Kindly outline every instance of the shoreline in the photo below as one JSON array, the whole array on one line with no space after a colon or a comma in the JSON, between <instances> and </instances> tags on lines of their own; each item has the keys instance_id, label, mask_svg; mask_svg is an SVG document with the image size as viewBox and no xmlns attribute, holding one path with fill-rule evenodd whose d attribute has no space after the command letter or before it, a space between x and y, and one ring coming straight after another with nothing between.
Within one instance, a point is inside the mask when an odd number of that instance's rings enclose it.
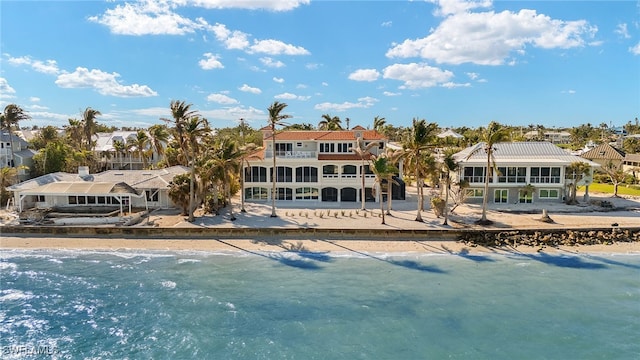
<instances>
[{"instance_id":1,"label":"shoreline","mask_svg":"<svg viewBox=\"0 0 640 360\"><path fill-rule=\"evenodd\" d=\"M135 251L139 250L160 251L236 252L243 253L278 253L287 252L292 253L331 254L350 253L367 255L376 253L395 254L440 254L444 255L485 254L533 254L538 253L574 255L600 254L640 255L640 242L617 242L607 245L602 244L596 245L562 246L553 247L520 245L515 247L489 247L468 245L458 241L410 240L381 240L335 239L299 240L291 239L279 240L271 238L241 239L142 239L87 237L41 237L3 236L0 242L0 248L4 250L73 250L96 251Z\"/></svg>"}]
</instances>

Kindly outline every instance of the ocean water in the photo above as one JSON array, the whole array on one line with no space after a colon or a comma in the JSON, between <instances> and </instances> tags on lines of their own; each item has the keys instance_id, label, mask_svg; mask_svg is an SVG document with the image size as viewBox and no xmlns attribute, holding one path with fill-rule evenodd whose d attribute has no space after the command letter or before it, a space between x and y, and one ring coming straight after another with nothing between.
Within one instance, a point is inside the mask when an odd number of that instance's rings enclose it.
<instances>
[{"instance_id":1,"label":"ocean water","mask_svg":"<svg viewBox=\"0 0 640 360\"><path fill-rule=\"evenodd\" d=\"M0 257L0 344L3 358L114 359L537 359L640 359L640 256L628 255L423 255L407 254L237 253L152 252L3 251Z\"/></svg>"}]
</instances>

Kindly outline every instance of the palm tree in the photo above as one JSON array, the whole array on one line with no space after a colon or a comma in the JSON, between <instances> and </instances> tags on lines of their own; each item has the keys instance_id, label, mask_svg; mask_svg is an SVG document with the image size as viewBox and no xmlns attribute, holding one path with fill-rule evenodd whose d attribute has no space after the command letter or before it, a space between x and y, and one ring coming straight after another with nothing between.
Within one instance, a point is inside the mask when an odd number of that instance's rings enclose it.
<instances>
[{"instance_id":1,"label":"palm tree","mask_svg":"<svg viewBox=\"0 0 640 360\"><path fill-rule=\"evenodd\" d=\"M167 127L164 125L156 124L149 127L148 131L152 150L157 154L160 159L163 156L165 151L165 145L169 138L169 133Z\"/></svg>"},{"instance_id":2,"label":"palm tree","mask_svg":"<svg viewBox=\"0 0 640 360\"><path fill-rule=\"evenodd\" d=\"M0 204L6 205L10 197L10 193L6 188L17 183L17 178L19 170L27 167L23 166L20 166L18 167L4 167L0 168Z\"/></svg>"},{"instance_id":3,"label":"palm tree","mask_svg":"<svg viewBox=\"0 0 640 360\"><path fill-rule=\"evenodd\" d=\"M195 162L199 140L211 131L207 120L196 116L192 116L186 120L182 129L184 134L189 151L186 152L187 156L187 162L191 169L190 168L189 214L188 221L193 223L194 219L195 189Z\"/></svg>"},{"instance_id":4,"label":"palm tree","mask_svg":"<svg viewBox=\"0 0 640 360\"><path fill-rule=\"evenodd\" d=\"M383 129L383 128L386 124L386 119L383 117L375 116L373 122L373 129L381 133L382 133Z\"/></svg>"},{"instance_id":5,"label":"palm tree","mask_svg":"<svg viewBox=\"0 0 640 360\"><path fill-rule=\"evenodd\" d=\"M244 179L245 173L244 175L245 164L246 162L248 166L246 156L256 151L260 148L251 142L240 147L241 154L242 154L240 170L240 178L241 200L241 212L246 212L244 205Z\"/></svg>"},{"instance_id":6,"label":"palm tree","mask_svg":"<svg viewBox=\"0 0 640 360\"><path fill-rule=\"evenodd\" d=\"M68 144L75 150L82 150L83 129L82 122L79 120L70 118L68 121L68 125L64 125L65 135Z\"/></svg>"},{"instance_id":7,"label":"palm tree","mask_svg":"<svg viewBox=\"0 0 640 360\"><path fill-rule=\"evenodd\" d=\"M481 138L483 142L472 151L467 157L467 159L476 154L480 151L484 151L487 155L487 159L485 175L485 180L483 196L482 211L482 217L477 223L481 225L490 225L493 221L488 220L486 215L487 211L489 183L492 176L493 170L497 170L495 162L494 152L497 150L495 146L499 143L507 140L509 135L508 128L503 127L502 125L494 121L491 121L483 133Z\"/></svg>"},{"instance_id":8,"label":"palm tree","mask_svg":"<svg viewBox=\"0 0 640 360\"><path fill-rule=\"evenodd\" d=\"M383 182L392 176L397 170L392 164L386 156L377 156L373 155L372 158L372 171L375 175L377 184L380 191L379 198L381 214L382 214L382 224L385 224L385 217L383 195ZM392 184L389 181L387 184L387 199L389 200L390 197L389 190Z\"/></svg>"},{"instance_id":9,"label":"palm tree","mask_svg":"<svg viewBox=\"0 0 640 360\"><path fill-rule=\"evenodd\" d=\"M366 211L365 202L365 160L368 160L371 155L371 150L378 147L379 143L378 141L370 142L367 145L361 137L356 140L356 146L352 148L352 151L356 153L360 157L361 161L361 169L360 173L361 177L361 210Z\"/></svg>"},{"instance_id":10,"label":"palm tree","mask_svg":"<svg viewBox=\"0 0 640 360\"><path fill-rule=\"evenodd\" d=\"M200 115L196 110L191 110L192 104L188 104L184 101L172 100L170 106L172 115L172 119L160 118L165 122L173 124L172 130L174 138L178 143L179 147L182 151L180 163L188 166L187 157L188 157L187 150L187 142L184 133L184 125L188 119Z\"/></svg>"},{"instance_id":11,"label":"palm tree","mask_svg":"<svg viewBox=\"0 0 640 360\"><path fill-rule=\"evenodd\" d=\"M237 175L244 156L244 150L239 149L236 142L226 137L220 139L216 142L213 157L210 161L212 162L212 166L218 167L222 175L224 195L228 202L230 210L230 220L232 221L236 220L233 210L231 191L231 178Z\"/></svg>"},{"instance_id":12,"label":"palm tree","mask_svg":"<svg viewBox=\"0 0 640 360\"><path fill-rule=\"evenodd\" d=\"M342 130L341 122L340 118L336 116L332 116L328 114L323 114L322 117L323 120L319 122L318 127L319 130L330 130L328 131Z\"/></svg>"},{"instance_id":13,"label":"palm tree","mask_svg":"<svg viewBox=\"0 0 640 360\"><path fill-rule=\"evenodd\" d=\"M280 126L285 125L284 120L291 117L291 115L281 113L288 105L285 103L281 103L276 101L268 108L269 118L269 125L271 130L272 142L272 155L273 159L272 180L272 210L271 217L277 217L275 209L276 185L277 172L276 163L276 126Z\"/></svg>"},{"instance_id":14,"label":"palm tree","mask_svg":"<svg viewBox=\"0 0 640 360\"><path fill-rule=\"evenodd\" d=\"M565 176L567 179L571 179L569 191L569 197L568 195L566 203L570 205L578 204L576 197L577 183L581 181L584 177L589 175L591 171L591 167L588 163L580 161L576 161L567 166L565 172Z\"/></svg>"},{"instance_id":15,"label":"palm tree","mask_svg":"<svg viewBox=\"0 0 640 360\"><path fill-rule=\"evenodd\" d=\"M412 127L408 138L403 145L403 153L402 157L405 163L413 169L417 188L418 204L417 215L415 221L423 222L421 214L424 206L423 184L427 171L426 151L432 149L436 138L436 134L438 129L438 125L434 123L427 124L426 120L414 118Z\"/></svg>"},{"instance_id":16,"label":"palm tree","mask_svg":"<svg viewBox=\"0 0 640 360\"><path fill-rule=\"evenodd\" d=\"M449 212L448 205L449 197L449 193L451 185L451 180L450 173L456 171L458 167L458 165L454 157L456 150L454 149L448 149L445 153L443 160L442 168L444 177L445 187L444 221L442 225L448 225L448 220Z\"/></svg>"},{"instance_id":17,"label":"palm tree","mask_svg":"<svg viewBox=\"0 0 640 360\"><path fill-rule=\"evenodd\" d=\"M91 107L87 107L83 113L83 117L82 121L83 127L83 131L86 142L86 150L91 151L93 148L93 135L95 134L97 125L96 117L102 114L97 110L92 109Z\"/></svg>"},{"instance_id":18,"label":"palm tree","mask_svg":"<svg viewBox=\"0 0 640 360\"><path fill-rule=\"evenodd\" d=\"M395 150L390 148L386 148L384 154L390 164L395 166L401 158L403 153L402 150ZM389 173L387 179L387 183L390 188L389 192L390 194L388 198L387 205L387 215L391 215L390 211L392 210L393 184L399 184L393 180L393 175L396 173ZM398 171L396 167L396 172Z\"/></svg>"},{"instance_id":19,"label":"palm tree","mask_svg":"<svg viewBox=\"0 0 640 360\"><path fill-rule=\"evenodd\" d=\"M127 143L131 148L135 148L135 151L138 157L143 163L143 169L147 168L147 148L150 144L150 140L147 134L144 130L138 130L136 134L135 138L131 138L127 139Z\"/></svg>"},{"instance_id":20,"label":"palm tree","mask_svg":"<svg viewBox=\"0 0 640 360\"><path fill-rule=\"evenodd\" d=\"M2 130L6 130L10 140L10 147L11 159L9 162L9 167L15 166L14 159L13 128L19 128L19 122L22 121L27 120L31 118L21 107L15 104L9 104L4 108L4 112L0 116L0 127Z\"/></svg>"},{"instance_id":21,"label":"palm tree","mask_svg":"<svg viewBox=\"0 0 640 360\"><path fill-rule=\"evenodd\" d=\"M124 141L114 140L112 144L113 147L116 155L116 157L119 161L119 169L122 169L122 164L124 156L127 151L127 146Z\"/></svg>"}]
</instances>

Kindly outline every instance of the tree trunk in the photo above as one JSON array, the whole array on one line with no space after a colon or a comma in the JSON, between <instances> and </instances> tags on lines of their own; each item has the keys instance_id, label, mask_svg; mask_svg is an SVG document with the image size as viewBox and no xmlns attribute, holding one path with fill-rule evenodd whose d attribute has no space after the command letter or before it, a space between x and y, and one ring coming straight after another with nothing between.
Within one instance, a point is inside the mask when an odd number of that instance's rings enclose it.
<instances>
[{"instance_id":1,"label":"tree trunk","mask_svg":"<svg viewBox=\"0 0 640 360\"><path fill-rule=\"evenodd\" d=\"M446 178L445 189L445 195L444 214L444 221L443 225L448 225L448 214L449 216L448 205L449 193L450 181L449 176L448 174Z\"/></svg>"},{"instance_id":2,"label":"tree trunk","mask_svg":"<svg viewBox=\"0 0 640 360\"><path fill-rule=\"evenodd\" d=\"M276 211L275 208L276 186L277 173L276 162L276 152L275 131L275 127L272 127L272 155L273 159L272 182L272 210L271 217L277 217Z\"/></svg>"}]
</instances>

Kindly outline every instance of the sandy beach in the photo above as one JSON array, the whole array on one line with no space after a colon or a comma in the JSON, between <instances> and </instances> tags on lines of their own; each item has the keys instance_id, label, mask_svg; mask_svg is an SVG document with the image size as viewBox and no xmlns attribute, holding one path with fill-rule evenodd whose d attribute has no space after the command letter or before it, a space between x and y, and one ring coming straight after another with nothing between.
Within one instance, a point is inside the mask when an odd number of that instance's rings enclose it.
<instances>
[{"instance_id":1,"label":"sandy beach","mask_svg":"<svg viewBox=\"0 0 640 360\"><path fill-rule=\"evenodd\" d=\"M4 249L88 249L105 250L146 249L150 250L237 251L251 252L286 251L357 253L431 253L438 254L522 252L603 253L640 254L640 243L616 243L609 245L576 246L559 248L522 246L514 248L497 248L473 247L454 241L440 241L350 239L306 239L302 240L269 238L243 239L234 238L188 239L171 238L163 239L97 237L45 237L4 234L0 226L0 247ZM415 221L417 211L415 201L393 201L393 209L383 225L378 205L367 203L367 211L360 211L359 207L338 209L334 208L303 208L300 204L277 207L277 218L270 217L271 209L270 204L245 203L246 212L240 212L240 204L234 204L235 221L231 221L228 210L217 216L198 213L194 223L187 222L185 217L174 211L163 210L152 213L151 218L136 226L150 226L170 228L193 227L234 228L283 228L378 229L444 229L481 228L473 222L480 218L481 208L480 204L465 204L457 208L446 226L430 209L422 212L423 222ZM492 206L487 217L495 222L488 229L604 228L613 226L626 227L640 227L640 200L632 199L602 197L614 203L615 207L626 210L601 212L587 206L569 206L562 204L550 204L544 205L554 223L541 222L540 206L524 204Z\"/></svg>"}]
</instances>

